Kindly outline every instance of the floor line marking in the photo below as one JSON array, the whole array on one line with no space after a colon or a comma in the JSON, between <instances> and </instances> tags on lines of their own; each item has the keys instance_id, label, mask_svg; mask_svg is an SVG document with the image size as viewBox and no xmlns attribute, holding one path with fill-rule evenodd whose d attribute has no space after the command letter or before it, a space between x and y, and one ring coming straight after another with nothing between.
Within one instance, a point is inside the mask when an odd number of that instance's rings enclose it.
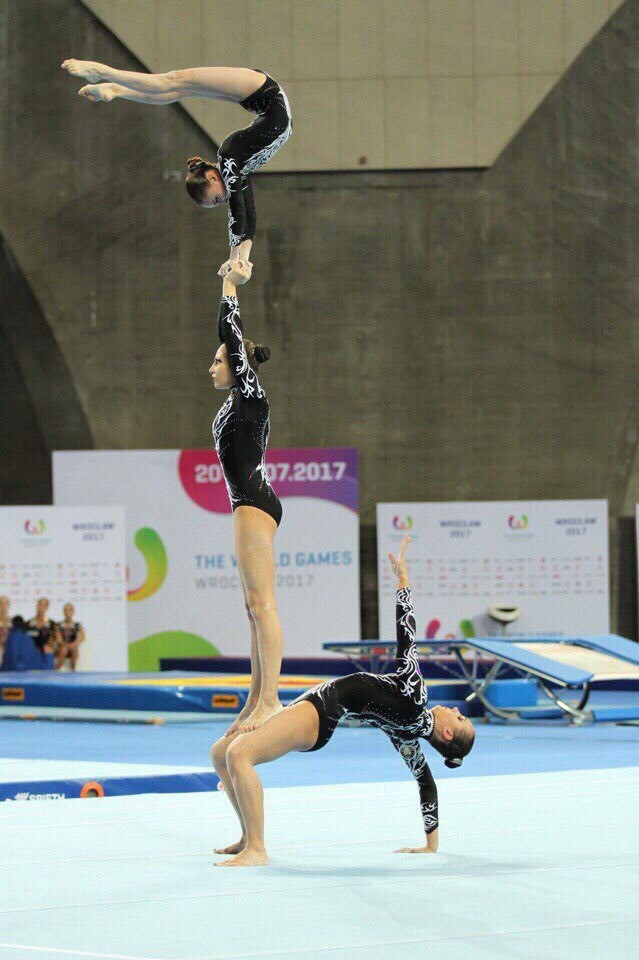
<instances>
[{"instance_id":1,"label":"floor line marking","mask_svg":"<svg viewBox=\"0 0 639 960\"><path fill-rule=\"evenodd\" d=\"M0 949L27 950L45 953L51 953L59 955L76 956L91 958L99 958L99 960L172 960L172 958L156 958L137 955L125 955L109 953L100 953L77 950L69 950L61 948L45 947L0 942Z\"/></svg>"},{"instance_id":2,"label":"floor line marking","mask_svg":"<svg viewBox=\"0 0 639 960\"><path fill-rule=\"evenodd\" d=\"M307 948L281 949L277 951L261 951L257 953L210 954L189 958L189 960L248 960L259 957L285 956L342 951L369 950L374 947L387 947L425 943L453 942L457 940L465 940L511 936L519 934L546 932L566 929L573 930L581 927L608 926L627 924L639 924L639 920L634 918L625 920L614 920L588 921L547 926L506 929L502 931L462 934L455 936L438 936L374 941L363 944L350 943L332 947L321 947L315 946Z\"/></svg>"},{"instance_id":3,"label":"floor line marking","mask_svg":"<svg viewBox=\"0 0 639 960\"><path fill-rule=\"evenodd\" d=\"M58 904L49 906L0 908L0 914L30 913L106 907L170 902L175 903L183 903L201 899L208 900L212 894L217 898L238 896L238 890L234 889L228 892L216 890L185 897L169 896L134 899L112 900L70 904ZM492 873L478 873L474 874L460 873L445 875L431 870L431 875L438 880L482 880L553 871L604 870L636 865L634 859L632 863L610 863L593 868L592 864L570 866L560 865L536 867ZM299 889L305 892L313 890L315 886L322 890L347 888L351 889L375 885L410 883L414 884L417 871L408 868L403 875L390 878L372 877L358 881L351 880L342 883L310 884ZM271 887L266 892L262 886L252 890L243 888L241 892L242 897L253 894L262 896L274 894L291 894L291 887Z\"/></svg>"}]
</instances>

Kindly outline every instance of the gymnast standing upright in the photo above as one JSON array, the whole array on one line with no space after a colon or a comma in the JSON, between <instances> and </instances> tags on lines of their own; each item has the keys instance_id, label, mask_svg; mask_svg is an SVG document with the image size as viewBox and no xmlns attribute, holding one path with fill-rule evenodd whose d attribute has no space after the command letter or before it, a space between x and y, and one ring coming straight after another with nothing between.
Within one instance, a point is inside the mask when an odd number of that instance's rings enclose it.
<instances>
[{"instance_id":1,"label":"gymnast standing upright","mask_svg":"<svg viewBox=\"0 0 639 960\"><path fill-rule=\"evenodd\" d=\"M251 632L251 682L247 704L229 729L226 735L253 730L283 708L277 696L282 654L282 634L274 593L275 586L274 537L282 517L282 508L267 475L264 458L269 436L269 403L258 377L258 365L269 359L271 351L244 338L236 287L248 279L249 271L246 265L237 264L224 276L218 323L219 347L209 371L216 389L231 391L216 416L213 425L215 446L222 466L233 513L235 550Z\"/></svg>"},{"instance_id":2,"label":"gymnast standing upright","mask_svg":"<svg viewBox=\"0 0 639 960\"><path fill-rule=\"evenodd\" d=\"M213 207L228 201L229 259L220 266L219 275L224 276L238 259L248 266L248 277L251 271L250 254L256 226L256 216L250 175L270 160L289 138L292 131L291 113L286 95L277 82L263 71L243 68L215 67L199 67L158 74L149 74L118 70L97 62L68 59L61 66L71 74L91 81L80 89L79 95L92 102L109 102L115 99L124 99L152 105L164 105L195 97L213 99L236 103L257 117L250 125L227 136L219 148L217 163L197 157L189 158L186 188L193 201L205 207Z\"/></svg>"}]
</instances>

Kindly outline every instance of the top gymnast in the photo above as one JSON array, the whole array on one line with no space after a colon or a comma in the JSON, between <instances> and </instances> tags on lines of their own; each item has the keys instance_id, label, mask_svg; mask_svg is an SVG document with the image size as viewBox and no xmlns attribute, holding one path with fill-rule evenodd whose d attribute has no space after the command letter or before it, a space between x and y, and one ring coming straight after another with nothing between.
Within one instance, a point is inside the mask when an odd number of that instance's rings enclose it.
<instances>
[{"instance_id":1,"label":"top gymnast","mask_svg":"<svg viewBox=\"0 0 639 960\"><path fill-rule=\"evenodd\" d=\"M427 690L421 675L415 649L415 626L405 554L409 538L404 536L397 559L389 553L390 562L397 579L396 614L397 642L396 673L383 676L360 672L328 681L308 691L254 732L220 739L211 750L213 763L240 821L243 835L238 843L214 852L235 855L217 865L224 866L256 866L268 863L264 842L263 787L254 769L255 765L275 760L291 751L317 751L328 743L342 717L348 716L360 719L384 732L406 763L419 785L420 803L426 838L426 846L400 849L399 853L433 853L437 851L439 822L436 785L419 743L421 737L444 757L447 767L458 767L473 747L475 733L472 723L455 708L441 706L427 707Z\"/></svg>"},{"instance_id":2,"label":"top gymnast","mask_svg":"<svg viewBox=\"0 0 639 960\"><path fill-rule=\"evenodd\" d=\"M223 277L237 259L248 263L250 276L250 252L255 233L256 219L250 174L269 161L288 140L292 131L291 113L286 95L274 79L262 71L244 68L202 67L173 71L163 74L148 74L117 70L101 63L68 59L61 66L71 74L89 80L89 84L80 89L79 94L91 102L108 102L117 98L158 105L170 104L187 98L200 97L237 103L257 118L251 124L227 136L219 148L217 164L198 157L189 159L186 187L192 199L205 208L228 202L228 219L230 258L220 267L219 274Z\"/></svg>"}]
</instances>

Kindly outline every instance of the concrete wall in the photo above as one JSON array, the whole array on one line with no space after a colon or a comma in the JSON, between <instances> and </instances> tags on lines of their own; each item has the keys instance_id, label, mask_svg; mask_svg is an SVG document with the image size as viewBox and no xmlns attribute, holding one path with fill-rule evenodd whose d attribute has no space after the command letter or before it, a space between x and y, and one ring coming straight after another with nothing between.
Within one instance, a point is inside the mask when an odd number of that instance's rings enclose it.
<instances>
[{"instance_id":1,"label":"concrete wall","mask_svg":"<svg viewBox=\"0 0 639 960\"><path fill-rule=\"evenodd\" d=\"M262 66L286 87L294 114L295 136L271 163L271 170L394 169L489 166L619 4L622 0L234 0L231 9L227 0L88 0L84 1L150 70L160 72L187 65L208 64ZM191 99L186 107L216 143L239 124L236 107ZM81 50L69 55L88 58Z\"/></svg>"},{"instance_id":2,"label":"concrete wall","mask_svg":"<svg viewBox=\"0 0 639 960\"><path fill-rule=\"evenodd\" d=\"M254 277L241 296L248 331L274 349L264 378L272 400L274 445L355 444L361 451L365 632L375 632L374 508L377 500L608 497L614 526L639 495L637 460L639 308L637 218L639 133L639 5L629 1L571 68L489 171L257 175L259 218ZM119 44L78 2L41 0L25 5L0 0L0 69L8 82L0 87L0 228L38 303L65 364L68 377L96 447L180 447L208 445L217 402L207 378L219 291L215 270L225 254L225 218L217 211L203 211L190 204L177 177L175 159L211 146L182 109L152 110L130 103L102 111L80 101L57 65L69 51L84 51L95 59L128 61ZM50 449L52 424L42 414L37 423ZM0 456L15 454L0 430ZM3 317L16 338L18 318Z\"/></svg>"}]
</instances>

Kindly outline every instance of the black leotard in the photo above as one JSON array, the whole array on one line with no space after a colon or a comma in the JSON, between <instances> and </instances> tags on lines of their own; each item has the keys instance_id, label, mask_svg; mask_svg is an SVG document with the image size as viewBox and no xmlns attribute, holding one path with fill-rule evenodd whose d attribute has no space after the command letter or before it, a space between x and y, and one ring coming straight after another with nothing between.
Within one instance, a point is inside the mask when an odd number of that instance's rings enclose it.
<instances>
[{"instance_id":1,"label":"black leotard","mask_svg":"<svg viewBox=\"0 0 639 960\"><path fill-rule=\"evenodd\" d=\"M420 672L415 647L415 624L410 589L397 590L396 605L397 637L396 672L385 676L362 672L328 681L313 688L297 699L294 704L306 699L316 707L320 722L318 739L312 750L320 749L328 742L341 718L347 715L365 721L386 733L395 748L403 758L418 783L423 821L426 835L437 829L438 823L437 788L417 738L430 738L434 725L433 713L427 706L427 689Z\"/></svg>"},{"instance_id":2,"label":"black leotard","mask_svg":"<svg viewBox=\"0 0 639 960\"><path fill-rule=\"evenodd\" d=\"M252 186L249 175L268 161L288 140L292 131L291 113L286 95L274 79L265 73L265 81L257 91L239 103L245 110L258 115L252 124L227 136L219 148L218 155L219 170L229 193L228 221L230 246L238 246L243 240L254 239L256 220Z\"/></svg>"},{"instance_id":3,"label":"black leotard","mask_svg":"<svg viewBox=\"0 0 639 960\"><path fill-rule=\"evenodd\" d=\"M261 509L272 517L279 526L282 515L282 508L267 476L264 458L269 436L269 403L256 375L249 363L243 341L243 333L237 297L224 296L221 300L218 323L219 339L226 345L229 364L235 376L236 386L232 387L228 398L218 412L212 426L215 445L224 473L227 489L233 511L239 506L248 505Z\"/></svg>"}]
</instances>

